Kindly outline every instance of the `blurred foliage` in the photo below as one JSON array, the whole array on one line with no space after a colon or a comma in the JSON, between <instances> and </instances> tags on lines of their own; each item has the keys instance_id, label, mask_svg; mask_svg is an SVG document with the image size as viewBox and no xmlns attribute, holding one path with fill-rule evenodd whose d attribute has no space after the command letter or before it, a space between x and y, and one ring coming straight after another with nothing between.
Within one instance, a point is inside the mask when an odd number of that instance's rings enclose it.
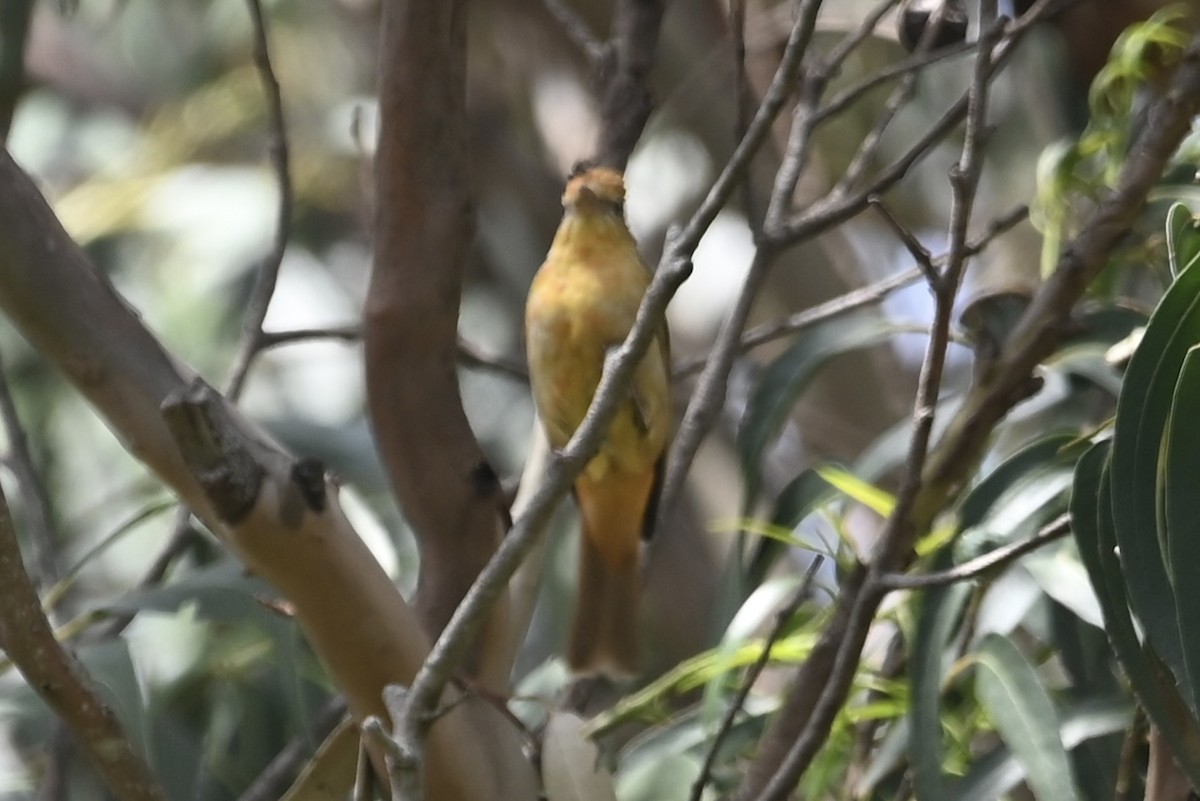
<instances>
[{"instance_id":1,"label":"blurred foliage","mask_svg":"<svg viewBox=\"0 0 1200 801\"><path fill-rule=\"evenodd\" d=\"M1200 619L1187 577L1195 494L1178 484L1196 475L1187 415L1195 404L1199 235L1190 209L1200 208L1193 183L1200 139L1194 135L1144 215L1145 228L1114 258L1063 346L1040 370L1045 387L1006 418L961 502L922 540L914 572L947 570L1032 535L1071 507L1077 534L970 580L895 595L878 620L847 705L799 791L810 799L1005 798L1023 785L1042 798L1111 798L1120 769L1137 789L1144 760L1131 697L1170 738L1191 776L1199 778L1196 633L1173 622ZM256 265L270 247L276 198L261 89L251 61L249 19L240 0L88 0L70 8L40 3L30 44L31 83L18 109L8 147L39 180L66 227L177 356L219 385L229 368ZM686 608L650 636L670 667L585 726L617 744L621 801L685 799L746 669L769 647L769 664L722 743L706 800L734 789L790 673L810 652L844 572L869 549L905 458L910 421L851 419L873 442L841 467L822 460L795 416L819 378L869 347L894 359L884 387L858 373L838 385L842 400L904 394L911 385L912 320L928 320L927 291L917 286L877 310L836 319L741 361L713 458L694 475L696 519L740 521L693 549L734 554L720 575L664 576L665 587L694 581L718 599L711 621ZM269 590L202 534L156 585L137 584L177 526L159 489L107 434L102 423L9 327L0 327L0 351L52 505L58 575L36 575L62 636L75 648L175 798L235 799L289 739L317 748L312 720L332 692L320 666ZM586 64L541 5L505 2L474 8L470 79L478 237L462 308L461 334L492 356L519 355L520 303L556 223L560 170L587 150L596 117ZM366 0L276 0L265 4L294 154L296 213L268 331L353 325L366 287L377 7ZM1034 194L1034 172L1010 167L1038 162L1035 219L1043 237L989 250L971 281L1022 285L1039 256L1044 270L1122 163L1146 93L1184 41L1168 10L1124 35L1088 95L1089 127L1061 144L1064 97L1038 105L1038 87L1058 85L1039 54L997 84L994 164L1007 170L979 203L988 214ZM406 592L415 583L415 549L382 475L364 418L358 345L325 339L270 350L256 362L242 405L295 452L320 458L345 480L347 513ZM650 254L728 156L734 106L724 9L716 3L667 16L658 112L629 168L631 225ZM742 275L755 207L728 210L696 256L696 276L671 310L681 355L703 355ZM47 770L65 770L53 747L57 725L8 664L0 665L0 799L31 799ZM515 711L536 728L565 678L557 654L572 578L570 544L556 546L518 677ZM481 440L504 478L519 473L533 416L524 384L496 370L462 370L463 399ZM846 225L803 280L782 268L771 299L800 307L822 299L817 266L859 285L908 265L889 235L859 221ZM949 202L944 175L959 146L952 140L891 196L905 221L937 248ZM960 62L927 72L884 145L902 149L964 78ZM887 96L870 91L817 144L834 179ZM846 65L838 88L899 59L897 43L881 35ZM830 557L773 644L764 636L816 553ZM750 57L775 58L780 26L768 7L751 17ZM78 759L67 768L69 799L107 797ZM944 423L971 381L967 368L949 375L936 419ZM583 18L601 31L608 4L578 3ZM129 612L137 615L122 637L105 636L105 625ZM1146 326L1142 344L1127 368L1118 353ZM830 20L819 46L854 28ZM858 20L867 4L844 2L838 8ZM19 528L30 511L10 492ZM967 350L954 343L950 356L964 369ZM817 419L846 420L828 403Z\"/></svg>"}]
</instances>

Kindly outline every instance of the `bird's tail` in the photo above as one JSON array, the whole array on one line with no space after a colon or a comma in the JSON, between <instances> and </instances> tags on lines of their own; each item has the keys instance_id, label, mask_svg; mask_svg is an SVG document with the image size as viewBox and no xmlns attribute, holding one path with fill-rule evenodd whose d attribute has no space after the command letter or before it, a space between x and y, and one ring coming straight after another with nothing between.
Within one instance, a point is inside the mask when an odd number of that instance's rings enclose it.
<instances>
[{"instance_id":1,"label":"bird's tail","mask_svg":"<svg viewBox=\"0 0 1200 801\"><path fill-rule=\"evenodd\" d=\"M655 480L655 472L636 473L610 470L594 480L586 472L576 480L575 493L580 511L582 531L576 606L567 652L568 664L576 675L605 675L611 678L626 678L638 675L638 636L637 615L641 586L639 553L642 534Z\"/></svg>"},{"instance_id":2,"label":"bird's tail","mask_svg":"<svg viewBox=\"0 0 1200 801\"><path fill-rule=\"evenodd\" d=\"M634 557L623 564L609 565L587 533L581 539L578 578L578 592L567 652L568 665L576 675L604 675L614 679L637 676L639 661L637 615L641 580L638 560Z\"/></svg>"}]
</instances>

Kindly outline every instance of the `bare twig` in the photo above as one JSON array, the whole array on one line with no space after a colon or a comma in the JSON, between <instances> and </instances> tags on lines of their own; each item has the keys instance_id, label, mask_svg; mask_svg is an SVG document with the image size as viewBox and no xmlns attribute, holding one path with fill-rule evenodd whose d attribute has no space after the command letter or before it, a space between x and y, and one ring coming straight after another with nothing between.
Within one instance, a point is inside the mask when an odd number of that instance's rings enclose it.
<instances>
[{"instance_id":1,"label":"bare twig","mask_svg":"<svg viewBox=\"0 0 1200 801\"><path fill-rule=\"evenodd\" d=\"M738 353L743 354L761 345L804 330L836 317L844 315L880 301L893 291L909 285L923 276L922 270L913 268L844 294L780 320L762 324L741 336ZM991 221L986 231L966 246L967 255L974 256L981 252L999 235L1009 230L1027 217L1028 207L1022 204ZM673 374L674 379L685 378L698 372L707 364L709 356L691 360L676 367ZM932 257L932 264L936 267L946 264L947 254Z\"/></svg>"},{"instance_id":2,"label":"bare twig","mask_svg":"<svg viewBox=\"0 0 1200 801\"><path fill-rule=\"evenodd\" d=\"M289 165L289 147L280 86L271 64L264 16L260 0L247 0L253 24L254 40L254 60L265 94L270 132L269 152L278 183L279 201L272 250L260 265L256 282L243 319L242 339L225 395L235 402L242 391L250 366L262 347L262 325L275 290L278 275L286 249L293 210L293 188Z\"/></svg>"},{"instance_id":3,"label":"bare twig","mask_svg":"<svg viewBox=\"0 0 1200 801\"><path fill-rule=\"evenodd\" d=\"M856 215L866 208L868 198L880 195L903 178L912 167L927 156L934 145L943 140L967 114L970 93L968 89L902 154L870 180L857 192L832 193L822 200L816 202L785 223L767 231L768 243L776 247L791 245L809 238ZM1038 0L1020 19L1009 24L993 58L989 59L988 68L993 73L1005 65L1025 35L1055 7L1055 0Z\"/></svg>"},{"instance_id":4,"label":"bare twig","mask_svg":"<svg viewBox=\"0 0 1200 801\"><path fill-rule=\"evenodd\" d=\"M813 65L808 72L804 94L797 106L785 153L775 181L768 220L769 227L776 227L788 211L800 177L808 162L808 151L814 131L820 119L817 112L818 105L829 83L840 71L845 60L874 30L884 16L899 0L883 0L864 19L854 32L843 38L823 62Z\"/></svg>"},{"instance_id":5,"label":"bare twig","mask_svg":"<svg viewBox=\"0 0 1200 801\"><path fill-rule=\"evenodd\" d=\"M362 339L362 329L357 324L324 328L295 329L275 332L263 332L260 341L260 351L315 340L333 340L345 342L356 342ZM528 381L528 369L520 360L500 355L489 354L477 344L465 339L460 336L458 342L458 356L460 363L466 366L490 370L521 381Z\"/></svg>"},{"instance_id":6,"label":"bare twig","mask_svg":"<svg viewBox=\"0 0 1200 801\"><path fill-rule=\"evenodd\" d=\"M276 347L314 340L328 339L347 342L355 342L360 340L362 336L361 326L354 324L322 328L313 328L297 329L273 332L262 332L260 339L260 349L264 350Z\"/></svg>"},{"instance_id":7,"label":"bare twig","mask_svg":"<svg viewBox=\"0 0 1200 801\"><path fill-rule=\"evenodd\" d=\"M288 139L280 85L271 65L265 20L260 0L247 0L252 22L254 42L254 60L265 94L270 135L269 153L278 184L279 198L272 249L260 264L255 285L244 315L240 344L231 368L225 394L230 401L236 402L242 391L254 360L268 345L262 326L276 286L278 275L286 249L294 205L293 188L290 171ZM136 586L141 589L154 586L161 582L176 559L191 547L199 532L190 524L192 511L182 506L177 513L170 540ZM102 632L101 637L116 637L133 621L136 612L126 612L109 623Z\"/></svg>"},{"instance_id":8,"label":"bare twig","mask_svg":"<svg viewBox=\"0 0 1200 801\"><path fill-rule=\"evenodd\" d=\"M649 74L655 58L659 31L665 7L665 0L617 0L613 36L608 52L612 64L606 64L605 84L600 109L601 127L596 159L598 163L623 171L653 109L654 105L649 86Z\"/></svg>"},{"instance_id":9,"label":"bare twig","mask_svg":"<svg viewBox=\"0 0 1200 801\"><path fill-rule=\"evenodd\" d=\"M1070 533L1071 527L1069 515L1064 514L1047 525L1027 539L999 547L983 555L946 570L917 574L898 572L881 574L877 582L880 587L890 590L909 590L940 586L971 580L987 573L991 573L1025 555Z\"/></svg>"},{"instance_id":10,"label":"bare twig","mask_svg":"<svg viewBox=\"0 0 1200 801\"><path fill-rule=\"evenodd\" d=\"M238 801L275 801L283 796L293 779L313 753L313 742L321 743L348 716L346 702L339 697L333 699L317 712L309 725L311 730L293 738L268 764L249 787L238 797Z\"/></svg>"},{"instance_id":11,"label":"bare twig","mask_svg":"<svg viewBox=\"0 0 1200 801\"><path fill-rule=\"evenodd\" d=\"M936 288L940 281L940 277L935 266L930 252L913 233L898 220L880 197L872 196L868 200L869 205L877 211L888 226L892 230L916 263L918 268L925 277L931 288Z\"/></svg>"},{"instance_id":12,"label":"bare twig","mask_svg":"<svg viewBox=\"0 0 1200 801\"><path fill-rule=\"evenodd\" d=\"M60 574L56 553L56 536L50 499L34 464L27 437L9 387L3 364L0 362L0 412L9 447L5 461L13 472L21 498L34 557L38 567L34 584L43 589L58 579Z\"/></svg>"},{"instance_id":13,"label":"bare twig","mask_svg":"<svg viewBox=\"0 0 1200 801\"><path fill-rule=\"evenodd\" d=\"M4 602L0 604L0 646L14 662L31 687L68 725L111 791L122 801L165 801L165 796L146 764L136 752L113 712L97 694L82 667L56 641L49 623L42 611L38 596L24 569L7 502L0 490L0 587L4 587Z\"/></svg>"},{"instance_id":14,"label":"bare twig","mask_svg":"<svg viewBox=\"0 0 1200 801\"><path fill-rule=\"evenodd\" d=\"M171 537L135 586L135 590L144 590L159 585L164 579L177 559L193 547L200 535L191 522L192 512L188 507L181 505L176 509ZM112 619L98 634L99 639L106 639L118 636L132 623L136 616L136 612L131 610Z\"/></svg>"},{"instance_id":15,"label":"bare twig","mask_svg":"<svg viewBox=\"0 0 1200 801\"><path fill-rule=\"evenodd\" d=\"M746 67L746 59L747 53L745 29L746 17L746 0L731 0L729 11L729 21L731 37L733 44L734 68L734 142L741 142L748 128L752 107L750 87ZM744 213L756 240L762 223L755 208L755 199L752 182L748 176L742 183L741 201Z\"/></svg>"},{"instance_id":16,"label":"bare twig","mask_svg":"<svg viewBox=\"0 0 1200 801\"><path fill-rule=\"evenodd\" d=\"M809 594L813 580L826 558L818 553L810 563L791 599L777 612L775 621L764 642L762 651L757 660L749 667L735 696L727 707L706 754L705 760L691 790L690 801L700 801L704 789L710 780L712 769L716 762L721 746L731 730L736 717L742 709L753 686L770 660L772 648Z\"/></svg>"},{"instance_id":17,"label":"bare twig","mask_svg":"<svg viewBox=\"0 0 1200 801\"><path fill-rule=\"evenodd\" d=\"M588 59L594 69L601 68L609 52L609 47L594 36L589 29L585 20L563 0L543 0L543 4L559 23L568 37Z\"/></svg>"},{"instance_id":18,"label":"bare twig","mask_svg":"<svg viewBox=\"0 0 1200 801\"><path fill-rule=\"evenodd\" d=\"M749 267L742 292L718 334L717 342L702 373L671 447L661 490L658 513L658 526L662 525L678 497L701 440L710 428L722 405L739 338L758 288L765 274L772 253L760 245ZM690 256L762 144L791 93L815 28L821 0L801 0L794 24L777 69L746 132L702 203L679 236L668 242L663 263ZM766 212L766 225L776 214L775 192ZM804 100L816 102L809 93Z\"/></svg>"},{"instance_id":19,"label":"bare twig","mask_svg":"<svg viewBox=\"0 0 1200 801\"><path fill-rule=\"evenodd\" d=\"M929 66L974 51L976 42L963 42L957 45L931 52L915 52L907 58L873 71L870 75L836 95L817 110L814 116L817 124L823 124L848 109L870 91L890 81L924 69Z\"/></svg>"},{"instance_id":20,"label":"bare twig","mask_svg":"<svg viewBox=\"0 0 1200 801\"><path fill-rule=\"evenodd\" d=\"M25 53L36 0L11 0L0 6L0 142L5 141L10 130L17 102L25 89Z\"/></svg>"},{"instance_id":21,"label":"bare twig","mask_svg":"<svg viewBox=\"0 0 1200 801\"><path fill-rule=\"evenodd\" d=\"M458 342L458 361L465 366L483 369L523 382L528 382L528 368L521 360L487 353L477 345L460 338Z\"/></svg>"},{"instance_id":22,"label":"bare twig","mask_svg":"<svg viewBox=\"0 0 1200 801\"><path fill-rule=\"evenodd\" d=\"M737 353L743 354L759 346L786 336L801 332L821 323L877 303L896 290L909 285L922 277L921 271L912 268L858 289L849 291L830 300L784 318L755 327L740 338ZM684 378L699 372L707 364L709 356L694 359L679 366L674 370L674 379Z\"/></svg>"},{"instance_id":23,"label":"bare twig","mask_svg":"<svg viewBox=\"0 0 1200 801\"><path fill-rule=\"evenodd\" d=\"M908 104L915 90L917 70L905 72L882 107L875 115L875 122L872 128L864 137L833 191L833 195L842 195L850 191L866 172L882 144L883 137L899 110ZM923 32L914 52L921 53L927 52L936 38L945 21L947 4L941 3L936 6Z\"/></svg>"}]
</instances>

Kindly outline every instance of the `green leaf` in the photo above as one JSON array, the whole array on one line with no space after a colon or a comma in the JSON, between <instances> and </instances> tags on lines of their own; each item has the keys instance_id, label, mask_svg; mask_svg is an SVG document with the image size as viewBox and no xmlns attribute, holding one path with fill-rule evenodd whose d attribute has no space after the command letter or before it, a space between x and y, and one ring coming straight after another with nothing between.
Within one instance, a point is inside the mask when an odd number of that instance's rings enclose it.
<instances>
[{"instance_id":1,"label":"green leaf","mask_svg":"<svg viewBox=\"0 0 1200 801\"><path fill-rule=\"evenodd\" d=\"M1004 796L1026 777L1022 765L1009 747L1003 745L975 761L967 775L957 783L950 794L936 798L948 798L954 801L991 801ZM1066 748L1073 749L1089 740L1124 731L1129 726L1132 716L1132 706L1125 697L1109 697L1085 701L1065 711L1059 726L1061 741Z\"/></svg>"},{"instance_id":2,"label":"green leaf","mask_svg":"<svg viewBox=\"0 0 1200 801\"><path fill-rule=\"evenodd\" d=\"M1170 270L1173 277L1177 277L1200 258L1200 225L1188 206L1182 203L1175 203L1168 209L1166 223L1166 237Z\"/></svg>"},{"instance_id":3,"label":"green leaf","mask_svg":"<svg viewBox=\"0 0 1200 801\"><path fill-rule=\"evenodd\" d=\"M1097 599L1084 568L1070 543L1066 543L1067 547L1044 549L1023 559L1021 565L1033 578L1046 594L1084 621L1099 629L1104 627L1103 616Z\"/></svg>"},{"instance_id":4,"label":"green leaf","mask_svg":"<svg viewBox=\"0 0 1200 801\"><path fill-rule=\"evenodd\" d=\"M1009 639L993 634L984 639L975 657L977 668L976 686L979 698L1006 743L1023 767L1027 781L1038 798L1057 801L1076 801L1079 797L1066 751L1059 732L1057 715L1052 701L1035 669Z\"/></svg>"},{"instance_id":5,"label":"green leaf","mask_svg":"<svg viewBox=\"0 0 1200 801\"><path fill-rule=\"evenodd\" d=\"M1200 786L1200 731L1175 687L1175 683L1156 656L1139 641L1130 613L1126 591L1127 584L1117 557L1117 544L1113 525L1113 500L1109 463L1111 443L1103 440L1085 453L1078 463L1071 503L1072 528L1085 566L1102 609L1109 638L1132 686L1148 716L1159 728L1181 766L1195 785Z\"/></svg>"},{"instance_id":6,"label":"green leaf","mask_svg":"<svg viewBox=\"0 0 1200 801\"><path fill-rule=\"evenodd\" d=\"M778 495L770 520L770 526L791 531L805 518L833 495L830 485L812 469L805 469L790 482ZM760 536L754 545L746 565L741 601L762 584L778 557L792 545L776 537Z\"/></svg>"},{"instance_id":7,"label":"green leaf","mask_svg":"<svg viewBox=\"0 0 1200 801\"><path fill-rule=\"evenodd\" d=\"M1025 446L999 464L966 494L959 506L959 527L966 528L980 524L999 499L1019 481L1048 467L1061 467L1071 455L1067 454L1068 447L1077 442L1077 436L1068 434L1058 434L1039 439Z\"/></svg>"},{"instance_id":8,"label":"green leaf","mask_svg":"<svg viewBox=\"0 0 1200 801\"><path fill-rule=\"evenodd\" d=\"M174 613L187 603L195 603L197 616L202 619L226 621L241 621L250 618L258 619L267 615L260 602L259 598L275 598L279 595L260 579L248 575L239 563L230 560L200 568L169 584L135 591L115 599L107 605L110 610L121 612L153 611Z\"/></svg>"},{"instance_id":9,"label":"green leaf","mask_svg":"<svg viewBox=\"0 0 1200 801\"><path fill-rule=\"evenodd\" d=\"M762 458L767 448L792 410L798 398L818 370L834 356L885 342L898 330L898 326L872 314L861 314L832 320L813 329L790 346L785 352L766 367L751 396L738 437L744 476L745 496L744 511L754 503L760 488ZM862 391L876 391L865 386Z\"/></svg>"},{"instance_id":10,"label":"green leaf","mask_svg":"<svg viewBox=\"0 0 1200 801\"><path fill-rule=\"evenodd\" d=\"M1188 350L1200 339L1200 267L1194 266L1182 272L1165 294L1150 319L1140 343L1130 361L1118 403L1111 459L1113 504L1112 513L1125 579L1128 583L1130 603L1154 649L1179 677L1184 677L1183 650L1176 624L1176 609L1160 540L1158 479L1160 451L1178 377Z\"/></svg>"},{"instance_id":11,"label":"green leaf","mask_svg":"<svg viewBox=\"0 0 1200 801\"><path fill-rule=\"evenodd\" d=\"M912 686L910 698L910 746L914 771L917 798L939 799L946 797L946 783L943 771L943 743L940 708L941 690L948 645L972 587L967 582L932 587L922 595L918 606L916 627L909 665L909 676ZM932 569L939 570L949 567L952 559L951 550L945 547L935 558Z\"/></svg>"},{"instance_id":12,"label":"green leaf","mask_svg":"<svg viewBox=\"0 0 1200 801\"><path fill-rule=\"evenodd\" d=\"M851 469L854 474L868 481L875 482L880 481L892 471L900 468L907 458L912 436L912 421L910 417L905 417L880 434L856 459ZM963 403L962 394L948 393L939 398L931 438L931 445L939 441L952 419L956 417Z\"/></svg>"},{"instance_id":13,"label":"green leaf","mask_svg":"<svg viewBox=\"0 0 1200 801\"><path fill-rule=\"evenodd\" d=\"M1186 356L1176 389L1163 447L1163 512L1166 529L1166 551L1173 592L1186 672L1180 679L1189 682L1191 699L1200 698L1200 583L1196 579L1197 567L1200 563L1200 492L1197 487L1197 477L1200 473L1200 427L1197 423L1197 412L1200 408L1200 347L1192 347Z\"/></svg>"},{"instance_id":14,"label":"green leaf","mask_svg":"<svg viewBox=\"0 0 1200 801\"><path fill-rule=\"evenodd\" d=\"M884 518L890 516L895 505L895 498L892 494L882 490L841 468L834 466L825 466L817 469L818 475L830 485L851 499L865 506Z\"/></svg>"}]
</instances>

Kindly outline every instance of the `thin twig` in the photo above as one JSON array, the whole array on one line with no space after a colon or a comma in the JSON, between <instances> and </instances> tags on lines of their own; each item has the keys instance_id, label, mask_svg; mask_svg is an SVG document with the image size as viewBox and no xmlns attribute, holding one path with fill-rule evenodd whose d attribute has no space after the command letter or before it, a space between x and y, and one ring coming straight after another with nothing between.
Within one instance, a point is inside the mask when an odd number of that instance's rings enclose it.
<instances>
[{"instance_id":1,"label":"thin twig","mask_svg":"<svg viewBox=\"0 0 1200 801\"><path fill-rule=\"evenodd\" d=\"M729 375L742 329L773 252L761 246L756 249L740 295L718 334L716 344L676 433L669 455L660 493L657 527L661 527L679 495L687 473L704 436L711 427L723 403ZM669 241L663 260L689 258L702 236L725 203L733 187L758 151L791 93L816 26L821 0L802 0L797 10L794 24L777 69L746 132L702 203L678 237ZM770 225L776 204L772 201L765 214L766 225Z\"/></svg>"},{"instance_id":2,"label":"thin twig","mask_svg":"<svg viewBox=\"0 0 1200 801\"><path fill-rule=\"evenodd\" d=\"M729 21L731 37L733 43L734 69L734 141L739 142L743 140L748 129L751 109L750 86L746 66L747 49L745 32L746 14L746 0L731 0L729 12ZM743 211L756 240L761 224L755 206L754 187L749 174L741 185L741 194Z\"/></svg>"},{"instance_id":3,"label":"thin twig","mask_svg":"<svg viewBox=\"0 0 1200 801\"><path fill-rule=\"evenodd\" d=\"M238 797L238 801L273 801L282 797L295 777L314 752L313 743L322 743L347 716L347 706L345 700L339 697L330 700L314 717L309 725L309 730L291 739L267 765L248 788Z\"/></svg>"},{"instance_id":4,"label":"thin twig","mask_svg":"<svg viewBox=\"0 0 1200 801\"><path fill-rule=\"evenodd\" d=\"M135 586L135 590L144 590L159 585L163 580L176 560L193 546L199 536L199 532L191 523L191 510L181 505L177 509L170 539ZM120 635L132 622L136 616L136 611L128 611L111 620L97 635L101 639L109 639Z\"/></svg>"},{"instance_id":5,"label":"thin twig","mask_svg":"<svg viewBox=\"0 0 1200 801\"><path fill-rule=\"evenodd\" d=\"M0 583L5 595L0 607L0 645L27 680L29 685L70 728L80 746L88 755L111 792L122 801L163 801L166 797L147 766L134 748L112 710L96 692L92 682L82 667L56 640L49 622L43 613L38 596L25 571L7 502L0 490Z\"/></svg>"},{"instance_id":6,"label":"thin twig","mask_svg":"<svg viewBox=\"0 0 1200 801\"><path fill-rule=\"evenodd\" d=\"M57 581L61 573L56 554L58 538L55 529L50 498L34 464L33 456L8 383L3 363L0 361L0 412L9 447L5 460L14 475L20 495L29 537L33 545L33 554L38 568L34 581L35 585L43 589Z\"/></svg>"},{"instance_id":7,"label":"thin twig","mask_svg":"<svg viewBox=\"0 0 1200 801\"><path fill-rule=\"evenodd\" d=\"M897 0L883 0L862 22L853 33L843 38L826 59L810 68L806 77L804 94L797 105L790 134L776 179L771 202L772 213L767 217L770 227L777 227L790 207L800 177L808 162L808 149L811 145L812 135L820 119L817 112L818 105L831 80L838 75L845 60L874 30L884 15L897 4Z\"/></svg>"},{"instance_id":8,"label":"thin twig","mask_svg":"<svg viewBox=\"0 0 1200 801\"><path fill-rule=\"evenodd\" d=\"M473 367L495 372L522 382L529 382L528 366L521 360L504 356L489 354L477 345L467 341L460 337L458 341L458 357L461 364L468 367Z\"/></svg>"},{"instance_id":9,"label":"thin twig","mask_svg":"<svg viewBox=\"0 0 1200 801\"><path fill-rule=\"evenodd\" d=\"M296 329L274 332L263 332L260 341L260 351L278 347L291 345L316 340L333 340L345 342L356 342L362 339L362 326L352 324L341 326ZM482 347L460 336L458 342L458 359L464 366L486 369L523 381L528 381L528 369L519 359L500 355L489 354Z\"/></svg>"},{"instance_id":10,"label":"thin twig","mask_svg":"<svg viewBox=\"0 0 1200 801\"><path fill-rule=\"evenodd\" d=\"M244 386L250 366L261 349L262 325L275 290L279 272L286 249L293 211L293 188L289 165L289 146L280 85L271 64L265 20L260 0L246 0L252 19L254 38L254 60L263 88L266 101L270 134L269 154L278 182L279 198L272 250L260 265L255 285L243 319L242 339L225 393L230 400L236 402Z\"/></svg>"},{"instance_id":11,"label":"thin twig","mask_svg":"<svg viewBox=\"0 0 1200 801\"><path fill-rule=\"evenodd\" d=\"M7 139L19 98L25 90L25 54L36 0L10 0L0 5L0 144Z\"/></svg>"},{"instance_id":12,"label":"thin twig","mask_svg":"<svg viewBox=\"0 0 1200 801\"><path fill-rule=\"evenodd\" d=\"M853 188L866 172L882 144L883 137L896 115L911 99L915 91L917 74L915 70L903 74L899 84L893 90L881 109L874 115L875 123L861 141L857 150L833 190L834 196L845 194ZM921 53L929 51L945 21L947 4L941 3L936 6L923 32L914 52Z\"/></svg>"},{"instance_id":13,"label":"thin twig","mask_svg":"<svg viewBox=\"0 0 1200 801\"><path fill-rule=\"evenodd\" d=\"M976 42L963 42L956 45L931 52L917 52L904 59L872 72L869 76L839 93L818 109L815 115L816 124L822 124L837 116L852 106L867 93L887 82L922 70L932 65L973 51L976 47Z\"/></svg>"},{"instance_id":14,"label":"thin twig","mask_svg":"<svg viewBox=\"0 0 1200 801\"><path fill-rule=\"evenodd\" d=\"M925 277L931 288L936 288L940 281L940 276L935 266L930 252L911 231L900 222L881 198L877 196L873 196L867 199L870 207L874 208L904 246L916 263L919 270Z\"/></svg>"},{"instance_id":15,"label":"thin twig","mask_svg":"<svg viewBox=\"0 0 1200 801\"><path fill-rule=\"evenodd\" d=\"M241 341L232 365L225 395L231 402L236 402L244 387L251 365L264 347L265 336L262 328L276 285L286 248L293 212L294 196L289 164L289 146L280 85L275 75L270 59L265 20L260 0L247 0L252 22L254 41L254 62L264 89L270 133L269 152L279 189L279 200L272 249L260 265L255 283L243 320ZM138 584L139 588L154 586L161 581L177 557L190 548L198 532L190 525L191 511L181 507L177 514L170 541ZM117 637L132 621L136 613L129 612L112 621L102 632L101 637Z\"/></svg>"},{"instance_id":16,"label":"thin twig","mask_svg":"<svg viewBox=\"0 0 1200 801\"><path fill-rule=\"evenodd\" d=\"M563 0L543 0L543 5L556 19L567 36L587 58L594 70L602 66L610 51L609 46L595 37L589 29L585 20Z\"/></svg>"},{"instance_id":17,"label":"thin twig","mask_svg":"<svg viewBox=\"0 0 1200 801\"><path fill-rule=\"evenodd\" d=\"M879 302L891 293L923 277L921 271L914 269L895 274L869 285L850 291L790 316L755 327L741 337L736 351L739 355L747 353L755 348L783 337L801 332L819 324ZM675 368L673 378L677 380L691 376L703 369L709 361L710 355L693 359Z\"/></svg>"},{"instance_id":18,"label":"thin twig","mask_svg":"<svg viewBox=\"0 0 1200 801\"><path fill-rule=\"evenodd\" d=\"M772 649L804 601L808 598L812 583L825 558L822 554L816 554L807 568L792 598L777 612L775 621L764 642L762 652L753 664L748 668L737 693L726 709L708 750L704 762L691 790L690 801L700 801L704 790L711 778L711 773L722 745L731 730L737 715L743 708L753 686L770 660Z\"/></svg>"},{"instance_id":19,"label":"thin twig","mask_svg":"<svg viewBox=\"0 0 1200 801\"><path fill-rule=\"evenodd\" d=\"M328 339L347 342L355 342L361 340L362 334L361 326L354 324L317 328L294 329L274 332L262 332L259 342L260 350L299 343L314 340Z\"/></svg>"},{"instance_id":20,"label":"thin twig","mask_svg":"<svg viewBox=\"0 0 1200 801\"><path fill-rule=\"evenodd\" d=\"M759 346L805 330L826 321L852 312L880 301L889 294L920 279L924 273L919 269L913 268L843 294L825 302L782 319L757 326L742 336L739 345L739 354L743 354ZM967 254L973 256L983 251L995 238L1009 230L1028 216L1028 206L1021 204L990 222L986 231L967 246ZM676 367L672 375L675 380L686 378L700 371L711 358L707 356L691 360ZM945 264L948 255L942 254L931 259L935 267Z\"/></svg>"},{"instance_id":21,"label":"thin twig","mask_svg":"<svg viewBox=\"0 0 1200 801\"><path fill-rule=\"evenodd\" d=\"M1019 558L1067 535L1072 530L1069 515L1064 514L1047 525L1027 539L999 547L983 555L946 570L917 574L898 572L881 574L876 583L882 588L890 590L907 590L928 588L972 580L984 574L993 572Z\"/></svg>"}]
</instances>

